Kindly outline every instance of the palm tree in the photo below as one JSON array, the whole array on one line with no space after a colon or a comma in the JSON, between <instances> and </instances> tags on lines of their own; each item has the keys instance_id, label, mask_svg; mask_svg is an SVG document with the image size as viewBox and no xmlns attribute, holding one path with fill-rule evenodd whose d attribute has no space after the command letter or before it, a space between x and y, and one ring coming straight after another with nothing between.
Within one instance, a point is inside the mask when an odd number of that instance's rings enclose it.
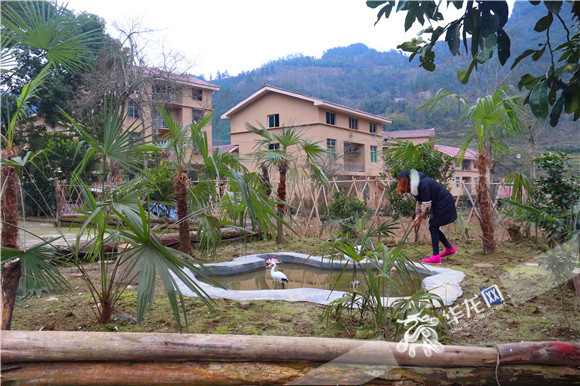
<instances>
[{"instance_id":1,"label":"palm tree","mask_svg":"<svg viewBox=\"0 0 580 386\"><path fill-rule=\"evenodd\" d=\"M77 72L86 67L86 60L94 51L88 47L96 39L98 29L79 34L74 23L66 17L66 8L44 1L37 2L23 2L3 3L1 9L2 24L1 51L1 71L14 71L11 66L13 62L15 47L22 45L38 51L41 59L47 63L36 77L24 84L14 110L10 112L2 139L2 149L1 154L2 162L0 183L2 196L1 203L2 222L1 237L2 247L18 250L18 216L20 197L20 188L18 172L30 155L23 158L18 157L18 150L14 145L14 135L17 125L31 113L30 102L37 98L39 90L50 78L51 70L61 68L71 73ZM11 264L12 269L3 269L3 300L4 308L2 328L10 329L12 311L17 290L22 272L20 264ZM15 254L13 260L24 258L31 254ZM15 74L24 78L28 74ZM7 282L14 285L8 287Z\"/></svg>"},{"instance_id":2,"label":"palm tree","mask_svg":"<svg viewBox=\"0 0 580 386\"><path fill-rule=\"evenodd\" d=\"M326 177L323 171L315 162L325 154L325 150L316 143L304 139L302 133L294 126L284 127L275 131L270 131L260 123L258 128L246 122L246 127L254 133L261 137L257 142L255 146L258 150L253 155L261 167L275 167L278 171L280 179L277 190L277 194L279 201L277 205L277 231L276 242L280 244L283 240L283 221L286 205L285 203L287 194L286 184L288 173L296 164L300 164L300 166L309 169L314 177L324 183L328 183Z\"/></svg>"},{"instance_id":3,"label":"palm tree","mask_svg":"<svg viewBox=\"0 0 580 386\"><path fill-rule=\"evenodd\" d=\"M197 123L193 122L189 124L185 125L175 120L171 113L165 110L162 106L158 106L158 110L164 120L168 130L163 139L167 141L166 149L169 151L176 164L177 169L176 176L174 180L176 200L176 209L179 228L179 250L183 253L188 255L192 254L190 231L189 213L187 199L190 182L188 177L184 170L188 163L187 160L193 153L192 149L196 148L195 137L195 131L201 131L207 123L211 121L212 114L207 114Z\"/></svg>"},{"instance_id":4,"label":"palm tree","mask_svg":"<svg viewBox=\"0 0 580 386\"><path fill-rule=\"evenodd\" d=\"M442 99L451 99L459 105L472 127L462 145L463 155L470 143L475 143L478 151L476 166L479 171L479 178L477 187L476 204L479 211L478 217L482 231L483 253L494 253L496 248L492 211L493 207L490 191L490 181L488 181L487 176L494 159L507 150L504 137L520 133L522 129L522 124L519 118L523 113L521 105L521 96L511 86L504 86L493 94L479 98L473 103L447 90L442 89L421 108L429 108ZM462 162L462 156L458 161Z\"/></svg>"}]
</instances>

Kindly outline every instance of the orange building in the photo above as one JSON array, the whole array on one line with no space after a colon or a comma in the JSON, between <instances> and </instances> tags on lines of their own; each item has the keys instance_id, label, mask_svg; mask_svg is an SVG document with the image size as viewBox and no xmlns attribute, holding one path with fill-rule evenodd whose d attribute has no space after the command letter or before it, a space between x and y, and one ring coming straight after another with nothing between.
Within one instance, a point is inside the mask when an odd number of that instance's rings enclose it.
<instances>
[{"instance_id":1,"label":"orange building","mask_svg":"<svg viewBox=\"0 0 580 386\"><path fill-rule=\"evenodd\" d=\"M381 159L382 144L382 125L391 123L390 119L307 95L265 84L264 86L222 114L221 119L231 120L231 144L237 146L242 157L254 152L258 136L246 128L246 122L259 128L259 123L271 131L280 131L285 127L297 127L305 139L318 142L327 151L327 167L332 175L354 177L378 177L385 166ZM253 161L246 158L246 165L251 170L256 171L257 167Z\"/></svg>"}]
</instances>

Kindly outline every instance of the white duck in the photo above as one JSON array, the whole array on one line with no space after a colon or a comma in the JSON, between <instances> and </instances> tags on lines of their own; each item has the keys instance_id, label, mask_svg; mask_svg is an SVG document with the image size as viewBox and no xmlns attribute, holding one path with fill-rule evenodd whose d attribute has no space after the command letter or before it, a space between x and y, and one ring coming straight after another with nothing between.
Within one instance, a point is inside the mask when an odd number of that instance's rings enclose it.
<instances>
[{"instance_id":1,"label":"white duck","mask_svg":"<svg viewBox=\"0 0 580 386\"><path fill-rule=\"evenodd\" d=\"M275 258L271 258L266 261L268 267L272 266L270 273L272 279L277 281L282 284L282 288L284 289L284 282L288 283L288 280L285 274L276 270L277 264L281 262L279 260Z\"/></svg>"}]
</instances>

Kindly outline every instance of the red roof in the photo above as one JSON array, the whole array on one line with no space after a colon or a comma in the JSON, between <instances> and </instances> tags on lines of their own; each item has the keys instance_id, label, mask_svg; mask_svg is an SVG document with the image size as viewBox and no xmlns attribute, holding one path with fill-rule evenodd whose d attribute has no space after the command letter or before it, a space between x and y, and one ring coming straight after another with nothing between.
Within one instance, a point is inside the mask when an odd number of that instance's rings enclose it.
<instances>
[{"instance_id":1,"label":"red roof","mask_svg":"<svg viewBox=\"0 0 580 386\"><path fill-rule=\"evenodd\" d=\"M383 136L386 140L388 138L401 139L407 138L428 137L435 137L435 129L434 128L430 129L410 130L391 131L383 132Z\"/></svg>"},{"instance_id":2,"label":"red roof","mask_svg":"<svg viewBox=\"0 0 580 386\"><path fill-rule=\"evenodd\" d=\"M434 147L441 152L455 158L456 157L457 157L461 150L461 148L457 147L436 144ZM470 159L475 160L478 156L478 152L468 149L465 152L464 158L466 159Z\"/></svg>"},{"instance_id":3,"label":"red roof","mask_svg":"<svg viewBox=\"0 0 580 386\"><path fill-rule=\"evenodd\" d=\"M221 88L218 86L213 84L190 75L181 74L177 74L164 71L157 69L145 67L138 67L145 73L153 76L157 75L165 77L168 79L179 83L183 83L188 85L195 86L202 88L210 89L216 91L217 91Z\"/></svg>"}]
</instances>

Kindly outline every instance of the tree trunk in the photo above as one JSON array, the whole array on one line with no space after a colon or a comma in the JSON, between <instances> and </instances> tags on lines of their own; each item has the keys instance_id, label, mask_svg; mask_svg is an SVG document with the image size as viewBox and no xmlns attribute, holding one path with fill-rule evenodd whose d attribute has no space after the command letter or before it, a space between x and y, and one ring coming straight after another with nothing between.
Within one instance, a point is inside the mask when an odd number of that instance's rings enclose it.
<instances>
[{"instance_id":1,"label":"tree trunk","mask_svg":"<svg viewBox=\"0 0 580 386\"><path fill-rule=\"evenodd\" d=\"M272 187L267 166L263 166L262 165L261 170L260 180L266 196L268 197L271 195L272 191Z\"/></svg>"},{"instance_id":2,"label":"tree trunk","mask_svg":"<svg viewBox=\"0 0 580 386\"><path fill-rule=\"evenodd\" d=\"M18 229L17 227L19 219L19 191L20 193L18 176L14 167L10 166L2 166L0 179L2 192L1 203L1 217L2 221L1 236L1 246L18 249ZM9 158L11 157L6 157L3 153L3 158Z\"/></svg>"},{"instance_id":3,"label":"tree trunk","mask_svg":"<svg viewBox=\"0 0 580 386\"><path fill-rule=\"evenodd\" d=\"M491 158L486 154L480 152L477 159L476 164L479 171L479 179L477 189L476 203L480 214L479 220L482 232L483 249L483 253L487 254L495 252L496 246L494 235L494 229L492 209L492 204L490 194L490 186L487 177L488 166Z\"/></svg>"},{"instance_id":4,"label":"tree trunk","mask_svg":"<svg viewBox=\"0 0 580 386\"><path fill-rule=\"evenodd\" d=\"M18 235L19 231L17 227L19 219L19 207L20 199L19 195L20 189L18 176L14 167L10 166L2 166L0 180L1 197L0 210L2 223L1 224L1 246L18 249ZM22 272L21 263L19 259L17 262L4 264L2 278L2 329L10 329L14 304L16 299L19 282ZM10 152L6 151L2 151L2 158L7 159L11 158L17 155L16 148Z\"/></svg>"},{"instance_id":5,"label":"tree trunk","mask_svg":"<svg viewBox=\"0 0 580 386\"><path fill-rule=\"evenodd\" d=\"M277 232L276 241L279 245L283 240L283 225L282 220L284 216L285 212L285 206L283 202L287 201L286 200L286 181L287 167L284 163L279 166L280 180L277 191L279 200L282 201L277 206L277 214L279 218L277 221Z\"/></svg>"},{"instance_id":6,"label":"tree trunk","mask_svg":"<svg viewBox=\"0 0 580 386\"><path fill-rule=\"evenodd\" d=\"M102 324L106 324L110 323L113 313L113 299L111 299L111 294L107 293L102 295L106 296L100 299L100 305L98 308L99 315L98 318L98 322Z\"/></svg>"},{"instance_id":7,"label":"tree trunk","mask_svg":"<svg viewBox=\"0 0 580 386\"><path fill-rule=\"evenodd\" d=\"M2 330L10 330L14 306L22 270L22 264L20 259L16 259L8 262L3 266L2 277Z\"/></svg>"},{"instance_id":8,"label":"tree trunk","mask_svg":"<svg viewBox=\"0 0 580 386\"><path fill-rule=\"evenodd\" d=\"M176 195L176 199L177 215L179 223L179 250L186 254L191 255L192 253L191 241L189 231L189 222L187 218L188 214L188 207L186 198L188 189L188 182L187 177L182 170L178 170L176 178L174 179Z\"/></svg>"}]
</instances>

